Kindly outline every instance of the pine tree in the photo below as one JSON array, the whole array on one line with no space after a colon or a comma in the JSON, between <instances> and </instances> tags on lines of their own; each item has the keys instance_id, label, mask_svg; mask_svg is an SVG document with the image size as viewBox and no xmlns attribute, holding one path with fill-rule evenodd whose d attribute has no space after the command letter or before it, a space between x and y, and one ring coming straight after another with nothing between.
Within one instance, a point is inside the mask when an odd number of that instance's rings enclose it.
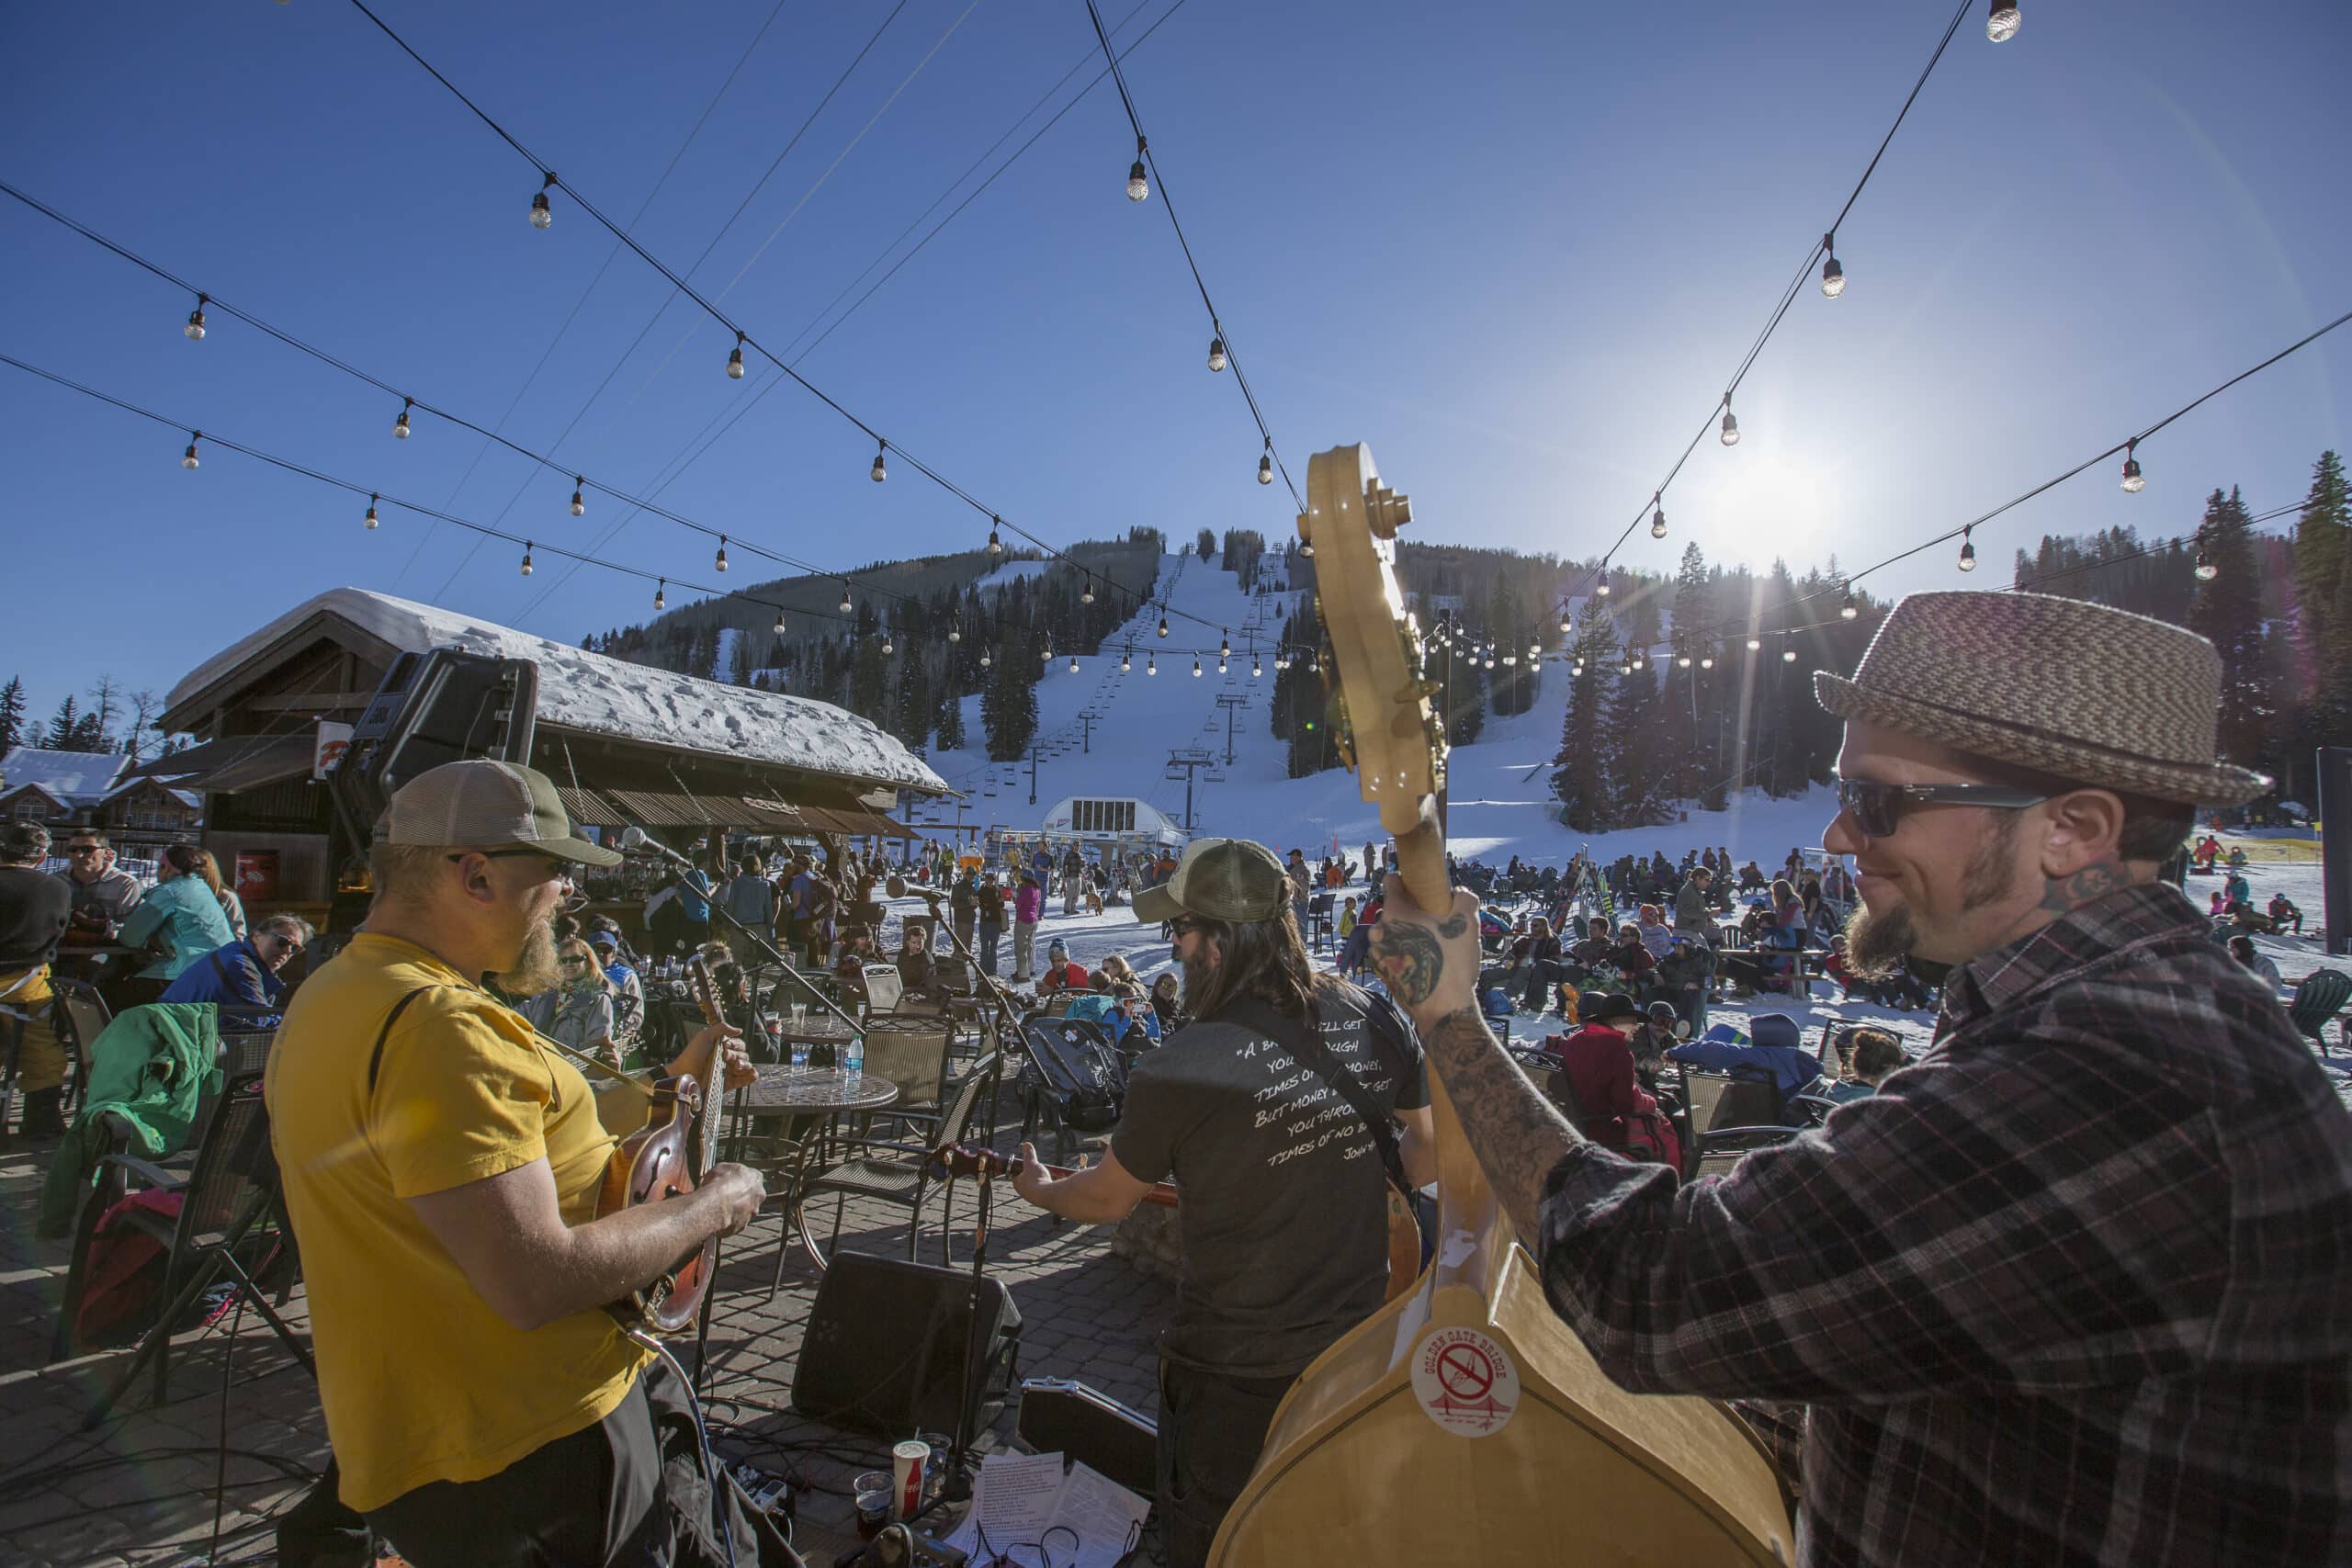
<instances>
[{"instance_id":1,"label":"pine tree","mask_svg":"<svg viewBox=\"0 0 2352 1568\"><path fill-rule=\"evenodd\" d=\"M57 750L75 750L74 740L82 727L83 716L74 696L70 693L62 701L50 722L46 734L41 742L43 749Z\"/></svg>"},{"instance_id":2,"label":"pine tree","mask_svg":"<svg viewBox=\"0 0 2352 1568\"><path fill-rule=\"evenodd\" d=\"M13 675L4 687L0 687L0 758L4 758L26 739L25 720L27 701L21 678Z\"/></svg>"},{"instance_id":3,"label":"pine tree","mask_svg":"<svg viewBox=\"0 0 2352 1568\"><path fill-rule=\"evenodd\" d=\"M965 745L962 697L953 682L948 682L941 694L936 723L937 741L940 750L947 752L960 751Z\"/></svg>"},{"instance_id":4,"label":"pine tree","mask_svg":"<svg viewBox=\"0 0 2352 1568\"><path fill-rule=\"evenodd\" d=\"M2234 487L2226 498L2219 489L2211 493L2199 529L2199 540L2217 570L2214 579L2200 585L2189 613L2189 626L2213 643L2223 663L2219 738L2223 757L2244 765L2258 765L2267 755L2277 708L2267 680L2268 660L2260 604L2260 582L2248 513Z\"/></svg>"},{"instance_id":5,"label":"pine tree","mask_svg":"<svg viewBox=\"0 0 2352 1568\"><path fill-rule=\"evenodd\" d=\"M927 665L920 648L910 648L901 655L893 730L908 746L921 752L927 745L935 707Z\"/></svg>"},{"instance_id":6,"label":"pine tree","mask_svg":"<svg viewBox=\"0 0 2352 1568\"><path fill-rule=\"evenodd\" d=\"M989 756L995 761L1012 761L1024 755L1036 733L1037 702L1035 688L1041 668L1041 645L1025 633L1007 627L982 692L981 716Z\"/></svg>"},{"instance_id":7,"label":"pine tree","mask_svg":"<svg viewBox=\"0 0 2352 1568\"><path fill-rule=\"evenodd\" d=\"M881 637L870 634L860 637L851 673L849 707L854 712L888 729L893 716L889 693L888 660L881 650Z\"/></svg>"},{"instance_id":8,"label":"pine tree","mask_svg":"<svg viewBox=\"0 0 2352 1568\"><path fill-rule=\"evenodd\" d=\"M2352 660L2352 628L2335 615L2335 603L2344 564L2352 552L2352 502L2339 454L2328 449L2320 456L2294 533L2292 578L2298 634L2305 671L2329 673L2340 660Z\"/></svg>"},{"instance_id":9,"label":"pine tree","mask_svg":"<svg viewBox=\"0 0 2352 1568\"><path fill-rule=\"evenodd\" d=\"M1603 831L1611 825L1612 806L1606 761L1600 744L1600 720L1605 690L1604 680L1612 668L1603 662L1614 655L1615 628L1605 601L1596 597L1586 598L1579 609L1568 650L1569 693L1552 782L1554 790L1563 803L1563 821L1579 832ZM1581 677L1572 673L1579 660L1585 668Z\"/></svg>"}]
</instances>

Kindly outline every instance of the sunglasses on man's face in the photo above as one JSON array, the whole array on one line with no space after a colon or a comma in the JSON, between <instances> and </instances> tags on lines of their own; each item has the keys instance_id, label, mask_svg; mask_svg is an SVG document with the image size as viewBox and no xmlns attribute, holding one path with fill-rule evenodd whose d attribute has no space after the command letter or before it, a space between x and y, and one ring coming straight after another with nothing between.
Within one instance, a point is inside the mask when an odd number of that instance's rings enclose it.
<instances>
[{"instance_id":1,"label":"sunglasses on man's face","mask_svg":"<svg viewBox=\"0 0 2352 1568\"><path fill-rule=\"evenodd\" d=\"M560 966L568 969L572 968L585 968L588 964L588 960L573 956L566 956L560 960Z\"/></svg>"},{"instance_id":2,"label":"sunglasses on man's face","mask_svg":"<svg viewBox=\"0 0 2352 1568\"><path fill-rule=\"evenodd\" d=\"M1883 839L1894 834L1906 810L1918 806L1951 804L2007 810L2025 809L2044 803L2049 796L1998 784L1901 784L1840 778L1836 786L1841 812L1849 818L1864 838Z\"/></svg>"},{"instance_id":3,"label":"sunglasses on man's face","mask_svg":"<svg viewBox=\"0 0 2352 1568\"><path fill-rule=\"evenodd\" d=\"M1181 918L1169 921L1170 931L1172 940L1180 940L1186 935L1206 930L1206 922Z\"/></svg>"},{"instance_id":4,"label":"sunglasses on man's face","mask_svg":"<svg viewBox=\"0 0 2352 1568\"><path fill-rule=\"evenodd\" d=\"M67 847L67 853L74 855L87 855L99 853L104 846L94 844L74 844Z\"/></svg>"}]
</instances>

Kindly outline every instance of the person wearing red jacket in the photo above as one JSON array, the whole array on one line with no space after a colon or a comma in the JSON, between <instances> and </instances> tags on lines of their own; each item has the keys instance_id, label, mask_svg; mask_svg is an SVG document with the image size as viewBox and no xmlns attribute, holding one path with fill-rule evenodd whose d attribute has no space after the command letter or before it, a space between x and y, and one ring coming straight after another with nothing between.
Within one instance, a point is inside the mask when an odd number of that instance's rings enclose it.
<instances>
[{"instance_id":1,"label":"person wearing red jacket","mask_svg":"<svg viewBox=\"0 0 2352 1568\"><path fill-rule=\"evenodd\" d=\"M1679 1169L1681 1153L1670 1122L1659 1111L1656 1100L1637 1085L1631 1040L1616 1024L1634 1021L1642 1016L1634 1000L1620 992L1600 996L1580 1010L1590 1021L1560 1040L1555 1051L1562 1064L1559 1075L1575 1100L1574 1114L1582 1134L1597 1145L1636 1158L1654 1158Z\"/></svg>"},{"instance_id":2,"label":"person wearing red jacket","mask_svg":"<svg viewBox=\"0 0 2352 1568\"><path fill-rule=\"evenodd\" d=\"M1049 943L1048 961L1037 982L1037 992L1042 997L1062 991L1084 991L1091 988L1091 977L1085 967L1071 961L1067 943L1059 938Z\"/></svg>"}]
</instances>

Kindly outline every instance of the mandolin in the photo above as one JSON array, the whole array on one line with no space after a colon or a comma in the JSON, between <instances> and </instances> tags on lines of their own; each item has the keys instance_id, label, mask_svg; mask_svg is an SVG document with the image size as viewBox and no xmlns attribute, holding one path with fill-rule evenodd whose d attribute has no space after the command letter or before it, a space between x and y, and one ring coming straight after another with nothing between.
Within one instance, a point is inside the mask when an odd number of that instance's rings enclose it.
<instances>
[{"instance_id":1,"label":"mandolin","mask_svg":"<svg viewBox=\"0 0 2352 1568\"><path fill-rule=\"evenodd\" d=\"M596 1217L691 1192L716 1164L723 1106L725 1051L713 1050L703 1077L677 1077L656 1081L647 1123L621 1141L608 1159L596 1210ZM654 1281L605 1309L628 1328L658 1334L676 1334L693 1325L716 1269L718 1237L713 1235ZM712 977L699 954L686 962L692 989L707 1024L724 1021Z\"/></svg>"},{"instance_id":2,"label":"mandolin","mask_svg":"<svg viewBox=\"0 0 2352 1568\"><path fill-rule=\"evenodd\" d=\"M1760 1442L1729 1411L1703 1399L1630 1394L1610 1382L1545 1299L1533 1259L1517 1242L1435 1074L1429 1084L1440 1164L1440 1223L1434 1259L1412 1286L1330 1348L1298 1378L1276 1413L1251 1479L1224 1520L1208 1559L1217 1568L1272 1568L1308 1562L1377 1563L1545 1562L1657 1568L1791 1562L1794 1545L1778 1480ZM1409 502L1383 486L1367 448L1354 445L1314 456L1300 534L1313 547L1333 737L1397 847L1400 876L1416 902L1430 911L1453 908L1434 799L1444 787L1443 717L1430 709L1419 634L1394 578L1395 533L1412 518Z\"/></svg>"}]
</instances>

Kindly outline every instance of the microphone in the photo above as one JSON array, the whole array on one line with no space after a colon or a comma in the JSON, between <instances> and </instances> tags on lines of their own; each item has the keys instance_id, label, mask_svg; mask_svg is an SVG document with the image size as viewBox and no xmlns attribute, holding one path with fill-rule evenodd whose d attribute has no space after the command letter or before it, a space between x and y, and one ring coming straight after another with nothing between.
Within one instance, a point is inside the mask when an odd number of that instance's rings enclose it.
<instances>
[{"instance_id":1,"label":"microphone","mask_svg":"<svg viewBox=\"0 0 2352 1568\"><path fill-rule=\"evenodd\" d=\"M888 897L895 898L915 896L933 903L946 896L945 890L920 885L910 885L899 873L893 872L887 879L886 887Z\"/></svg>"},{"instance_id":2,"label":"microphone","mask_svg":"<svg viewBox=\"0 0 2352 1568\"><path fill-rule=\"evenodd\" d=\"M647 850L689 871L697 869L687 857L648 835L641 827L631 824L624 827L619 837L620 847L625 851Z\"/></svg>"}]
</instances>

